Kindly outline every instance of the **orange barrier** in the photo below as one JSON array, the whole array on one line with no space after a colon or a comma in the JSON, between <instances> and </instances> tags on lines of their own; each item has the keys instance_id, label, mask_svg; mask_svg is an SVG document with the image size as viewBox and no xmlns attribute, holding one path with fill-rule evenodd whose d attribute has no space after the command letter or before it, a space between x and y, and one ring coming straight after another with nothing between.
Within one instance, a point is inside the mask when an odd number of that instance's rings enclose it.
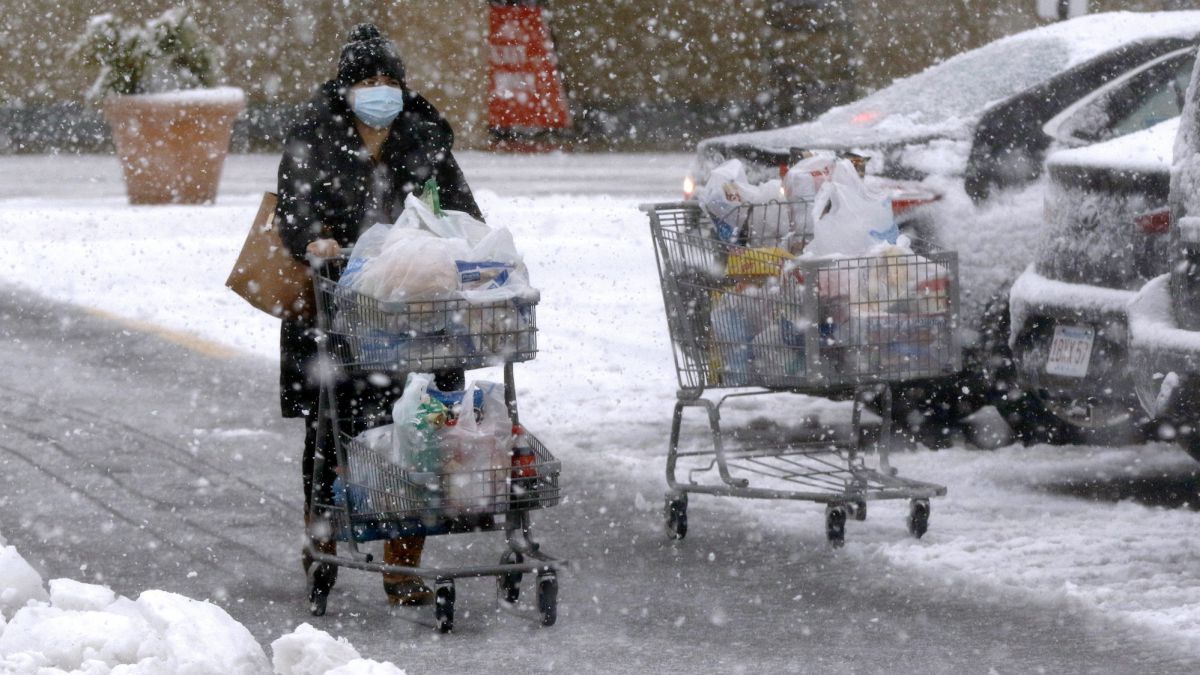
<instances>
[{"instance_id":1,"label":"orange barrier","mask_svg":"<svg viewBox=\"0 0 1200 675\"><path fill-rule=\"evenodd\" d=\"M535 2L490 3L489 60L490 81L488 109L488 125L492 143L496 149L532 152L547 151L561 145L562 132L570 128L571 120L551 35L542 10Z\"/></svg>"}]
</instances>

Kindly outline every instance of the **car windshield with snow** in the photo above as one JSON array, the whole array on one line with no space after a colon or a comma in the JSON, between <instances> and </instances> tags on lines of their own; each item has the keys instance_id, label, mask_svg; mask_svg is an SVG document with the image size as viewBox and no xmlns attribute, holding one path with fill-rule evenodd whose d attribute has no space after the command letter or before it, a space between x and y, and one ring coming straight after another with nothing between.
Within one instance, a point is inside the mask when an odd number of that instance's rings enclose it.
<instances>
[{"instance_id":1,"label":"car windshield with snow","mask_svg":"<svg viewBox=\"0 0 1200 675\"><path fill-rule=\"evenodd\" d=\"M743 160L752 181L775 176L796 148L853 151L873 157L868 171L880 177L917 180L930 175L963 176L968 194L980 200L998 188L1025 183L1040 174L1043 157L1052 140L1041 128L1047 121L1104 84L1167 53L1189 46L1200 32L1200 11L1145 13L1121 12L1091 15L1019 33L949 59L918 74L898 80L852 104L832 109L812 121L784 128L719 136L699 142L691 180L702 184L711 169L732 157Z\"/></svg>"},{"instance_id":2,"label":"car windshield with snow","mask_svg":"<svg viewBox=\"0 0 1200 675\"><path fill-rule=\"evenodd\" d=\"M1168 53L1130 71L1077 102L1048 122L1044 129L1058 146L1077 147L1107 140L1148 128L1179 115L1184 105L1185 93L1195 60L1195 48L1191 46Z\"/></svg>"}]
</instances>

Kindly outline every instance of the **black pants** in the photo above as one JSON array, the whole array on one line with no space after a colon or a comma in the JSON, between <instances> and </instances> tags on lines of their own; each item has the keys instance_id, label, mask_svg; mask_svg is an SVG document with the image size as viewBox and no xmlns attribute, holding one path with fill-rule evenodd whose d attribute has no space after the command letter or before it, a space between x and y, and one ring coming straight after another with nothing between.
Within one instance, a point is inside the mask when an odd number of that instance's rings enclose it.
<instances>
[{"instance_id":1,"label":"black pants","mask_svg":"<svg viewBox=\"0 0 1200 675\"><path fill-rule=\"evenodd\" d=\"M354 378L337 383L335 390L335 400L338 410L340 431L353 436L367 429L391 422L391 407L402 392L405 377L401 376L386 384L376 384L364 379ZM317 487L317 505L331 505L333 501L333 484L336 474L337 459L331 425L325 425L327 431L319 438L321 405L308 406L304 416L306 428L302 467L304 487L305 513L311 513L314 481ZM466 385L462 368L434 371L436 388L446 392L461 390ZM323 460L319 475L314 475L319 455Z\"/></svg>"}]
</instances>

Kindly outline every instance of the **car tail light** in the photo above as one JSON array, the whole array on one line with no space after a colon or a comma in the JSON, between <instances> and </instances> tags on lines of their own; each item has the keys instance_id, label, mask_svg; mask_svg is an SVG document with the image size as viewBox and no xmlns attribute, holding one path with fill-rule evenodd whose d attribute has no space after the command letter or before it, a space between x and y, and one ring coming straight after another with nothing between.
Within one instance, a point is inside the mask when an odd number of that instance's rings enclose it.
<instances>
[{"instance_id":1,"label":"car tail light","mask_svg":"<svg viewBox=\"0 0 1200 675\"><path fill-rule=\"evenodd\" d=\"M693 177L690 174L685 176L683 183L683 192L685 200L690 200L694 197L696 185Z\"/></svg>"},{"instance_id":2,"label":"car tail light","mask_svg":"<svg viewBox=\"0 0 1200 675\"><path fill-rule=\"evenodd\" d=\"M925 196L917 198L893 198L892 203L893 216L898 216L906 212L921 206L933 203L941 199L940 195L935 196Z\"/></svg>"},{"instance_id":3,"label":"car tail light","mask_svg":"<svg viewBox=\"0 0 1200 675\"><path fill-rule=\"evenodd\" d=\"M1134 220L1136 228L1143 233L1149 235L1159 235L1169 233L1171 222L1171 213L1169 207L1164 207L1159 209L1136 216Z\"/></svg>"},{"instance_id":4,"label":"car tail light","mask_svg":"<svg viewBox=\"0 0 1200 675\"><path fill-rule=\"evenodd\" d=\"M851 118L851 123L858 126L863 126L872 124L878 120L881 112L873 110L868 110L856 114Z\"/></svg>"}]
</instances>

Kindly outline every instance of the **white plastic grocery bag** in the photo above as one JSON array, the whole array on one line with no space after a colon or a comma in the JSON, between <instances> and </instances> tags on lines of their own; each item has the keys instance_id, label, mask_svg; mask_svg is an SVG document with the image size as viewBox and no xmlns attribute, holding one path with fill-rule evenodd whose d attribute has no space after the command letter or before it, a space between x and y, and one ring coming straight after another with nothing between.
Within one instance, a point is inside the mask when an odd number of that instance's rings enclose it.
<instances>
[{"instance_id":1,"label":"white plastic grocery bag","mask_svg":"<svg viewBox=\"0 0 1200 675\"><path fill-rule=\"evenodd\" d=\"M739 208L746 199L743 190L750 185L743 166L739 160L731 159L713 169L704 185L698 190L697 199L713 221L718 239L727 242L735 242L745 223L739 221L743 214Z\"/></svg>"},{"instance_id":2,"label":"white plastic grocery bag","mask_svg":"<svg viewBox=\"0 0 1200 675\"><path fill-rule=\"evenodd\" d=\"M785 199L783 184L779 179L773 179L757 184L751 184L740 160L732 159L714 168L706 182L697 193L698 200L714 224L716 237L723 242L755 247L785 247L798 223L781 204Z\"/></svg>"},{"instance_id":3,"label":"white plastic grocery bag","mask_svg":"<svg viewBox=\"0 0 1200 675\"><path fill-rule=\"evenodd\" d=\"M445 507L455 510L489 510L506 491L506 479L511 469L512 423L504 396L504 386L500 383L476 381L465 390L461 409L454 424L444 428L441 433L443 459ZM476 390L481 393L481 406L475 410Z\"/></svg>"},{"instance_id":4,"label":"white plastic grocery bag","mask_svg":"<svg viewBox=\"0 0 1200 675\"><path fill-rule=\"evenodd\" d=\"M397 222L396 226L423 228L441 237L463 239L473 245L477 243L492 230L489 226L464 212L452 210L443 210L441 215L436 214L425 201L410 193L406 198L404 210Z\"/></svg>"},{"instance_id":5,"label":"white plastic grocery bag","mask_svg":"<svg viewBox=\"0 0 1200 675\"><path fill-rule=\"evenodd\" d=\"M402 395L393 405L392 414L393 419L390 461L395 464L410 467L416 466L420 455L425 451L426 439L416 425L418 410L423 398L427 396L427 391L435 377L430 373L408 373Z\"/></svg>"},{"instance_id":6,"label":"white plastic grocery bag","mask_svg":"<svg viewBox=\"0 0 1200 675\"><path fill-rule=\"evenodd\" d=\"M338 282L341 286L357 290L358 284L358 277L369 261L380 254L390 233L390 225L382 223L377 223L360 235L354 246L345 268L340 277Z\"/></svg>"},{"instance_id":7,"label":"white plastic grocery bag","mask_svg":"<svg viewBox=\"0 0 1200 675\"><path fill-rule=\"evenodd\" d=\"M507 228L492 228L465 213L452 211L435 214L423 200L408 195L404 212L393 226L375 225L361 236L340 282L343 286L385 302L418 302L461 298L473 303L497 302L535 294L529 282L527 269Z\"/></svg>"},{"instance_id":8,"label":"white plastic grocery bag","mask_svg":"<svg viewBox=\"0 0 1200 675\"><path fill-rule=\"evenodd\" d=\"M385 302L407 302L446 299L454 296L459 286L457 269L455 261L469 255L469 248L465 240L443 238L424 230L407 227L393 226L390 231L378 255L356 269L352 281L354 290Z\"/></svg>"},{"instance_id":9,"label":"white plastic grocery bag","mask_svg":"<svg viewBox=\"0 0 1200 675\"><path fill-rule=\"evenodd\" d=\"M878 244L890 240L894 243L896 232L890 197L875 192L866 185L848 160L837 160L829 178L819 189L813 203L811 216L814 223L814 237L804 252L819 256L839 255L858 256L865 254Z\"/></svg>"},{"instance_id":10,"label":"white plastic grocery bag","mask_svg":"<svg viewBox=\"0 0 1200 675\"><path fill-rule=\"evenodd\" d=\"M487 234L473 244L467 257L456 261L461 296L468 301L477 304L502 301L520 297L532 296L535 292L530 284L527 269L515 246L512 236L508 228L489 229Z\"/></svg>"},{"instance_id":11,"label":"white plastic grocery bag","mask_svg":"<svg viewBox=\"0 0 1200 675\"><path fill-rule=\"evenodd\" d=\"M786 199L790 201L797 200L812 201L816 196L820 188L829 178L837 161L836 157L828 156L812 156L800 160L794 165L789 168L783 182L783 191Z\"/></svg>"}]
</instances>

